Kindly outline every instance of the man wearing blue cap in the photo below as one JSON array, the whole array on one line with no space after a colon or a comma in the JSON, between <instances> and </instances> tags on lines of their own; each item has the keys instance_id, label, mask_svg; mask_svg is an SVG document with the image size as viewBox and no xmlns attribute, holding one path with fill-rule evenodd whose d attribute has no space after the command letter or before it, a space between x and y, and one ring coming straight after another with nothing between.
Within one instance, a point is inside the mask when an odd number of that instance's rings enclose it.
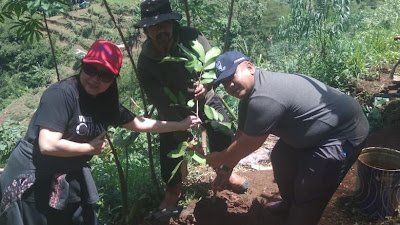
<instances>
[{"instance_id":1,"label":"man wearing blue cap","mask_svg":"<svg viewBox=\"0 0 400 225\"><path fill-rule=\"evenodd\" d=\"M311 77L298 74L289 74L265 71L254 67L247 57L239 52L226 52L216 59L216 70L217 78L215 85L222 83L226 91L231 95L240 99L239 108L239 128L235 136L235 140L225 151L212 153L207 156L207 163L214 168L222 168L229 172L243 158L259 148L264 142L270 133L280 137L271 154L271 160L275 177L282 199L281 201L267 203L266 208L273 213L288 213L285 225L310 225L317 224L327 204L348 171L359 155L369 131L368 122L358 102L353 98ZM224 188L225 176L218 176L213 185Z\"/></svg>"},{"instance_id":2,"label":"man wearing blue cap","mask_svg":"<svg viewBox=\"0 0 400 225\"><path fill-rule=\"evenodd\" d=\"M147 40L143 43L141 52L138 61L138 77L142 85L147 96L157 109L160 118L167 120L179 120L192 112L186 108L172 103L164 88L167 88L177 96L183 95L186 101L194 98L199 100L199 111L203 112L204 105L206 104L216 109L223 115L226 122L228 121L228 116L220 100L211 88L197 83L193 84L194 75L189 72L181 62L166 62L160 63L163 58L167 56L182 57L183 53L177 44L182 44L186 47L191 49L190 44L195 40L199 41L207 52L211 47L201 32L193 28L187 27L181 27L178 22L182 18L181 14L173 13L168 0L146 0L141 3L141 19L135 25L136 28L142 28L147 36ZM182 177L186 175L180 171L187 169L182 167L169 182L171 173L181 159L176 159L168 158L167 154L171 151L177 148L178 144L184 141L189 141L193 139L193 135L189 132L176 132L160 134L160 154L161 174L163 179L167 185L164 199L160 204L159 209L169 212L176 212L176 206L181 194L182 182ZM233 139L233 132L227 133L220 129L216 129L206 124L204 126L208 135L209 145L210 151L220 151L228 147ZM247 180L233 173L230 179L231 189L237 192L244 192L247 188ZM199 118L206 120L205 114L201 113Z\"/></svg>"}]
</instances>

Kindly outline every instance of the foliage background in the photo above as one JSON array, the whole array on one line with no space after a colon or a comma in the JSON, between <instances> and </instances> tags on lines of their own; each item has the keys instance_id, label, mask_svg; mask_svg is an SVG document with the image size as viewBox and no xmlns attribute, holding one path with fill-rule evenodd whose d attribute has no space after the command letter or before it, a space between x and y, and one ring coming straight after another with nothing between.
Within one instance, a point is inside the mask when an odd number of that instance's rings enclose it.
<instances>
[{"instance_id":1,"label":"foliage background","mask_svg":"<svg viewBox=\"0 0 400 225\"><path fill-rule=\"evenodd\" d=\"M387 64L391 65L400 59L400 44L394 41L393 37L400 34L400 5L398 0L305 1L297 0L235 0L232 23L230 32L229 49L243 52L259 67L269 70L292 73L303 73L317 78L356 97L365 108L373 128L381 126L380 113L372 96L364 96L354 90L354 83L362 79L374 80L378 78L373 69ZM13 21L9 20L0 24L0 110L4 110L22 96L36 96L36 99L26 100L23 104L32 111L37 107L38 97L44 89L56 81L56 74L48 40L46 36L38 42L25 43L15 29L10 29ZM51 28L53 39L56 43L56 56L62 79L76 73L82 55L76 54L76 49L87 49L95 39L108 39L118 44L123 43L100 0L94 0L84 13L77 13L80 7L72 1L65 1L65 5L60 5L61 10L51 13L62 18L63 24L53 24ZM156 206L161 196L159 190L152 183L149 169L148 148L145 134L141 134L132 145L125 148L116 146L119 155L129 160L123 162L123 169L129 161L128 195L131 206L147 193L152 199L138 209L138 215ZM102 224L112 224L120 219L121 201L119 182L112 153L109 151L100 157L95 157L91 162L94 176L102 199L98 204L98 210ZM223 48L228 23L229 3L216 0L188 0L192 25L203 32L213 46ZM133 24L140 18L139 1L109 0L109 4L129 44L133 47L133 54L136 58L138 53L137 44L142 39L139 31L134 29ZM140 90L132 67L126 57L118 82L121 102L138 115L143 115L144 111L140 97ZM19 116L0 124L0 167L4 166L7 158L15 142L23 135L26 128L26 119L29 115ZM158 160L158 135L152 135L152 142L157 179L161 183ZM235 114L238 101L219 88L216 93L221 94ZM170 0L174 11L186 14L181 0ZM109 132L112 138L120 134L127 135L123 129L116 129ZM185 26L187 20L185 15L180 23ZM7 1L1 0L0 7Z\"/></svg>"}]
</instances>

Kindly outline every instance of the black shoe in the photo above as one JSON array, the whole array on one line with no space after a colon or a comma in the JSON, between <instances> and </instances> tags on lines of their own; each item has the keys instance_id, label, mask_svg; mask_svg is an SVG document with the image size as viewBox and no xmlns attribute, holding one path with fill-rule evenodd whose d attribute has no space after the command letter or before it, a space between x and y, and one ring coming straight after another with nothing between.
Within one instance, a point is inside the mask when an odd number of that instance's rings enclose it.
<instances>
[{"instance_id":1,"label":"black shoe","mask_svg":"<svg viewBox=\"0 0 400 225\"><path fill-rule=\"evenodd\" d=\"M270 202L265 204L265 209L271 213L278 214L282 213L286 213L288 212L290 208L290 204L286 201L280 200L281 201Z\"/></svg>"}]
</instances>

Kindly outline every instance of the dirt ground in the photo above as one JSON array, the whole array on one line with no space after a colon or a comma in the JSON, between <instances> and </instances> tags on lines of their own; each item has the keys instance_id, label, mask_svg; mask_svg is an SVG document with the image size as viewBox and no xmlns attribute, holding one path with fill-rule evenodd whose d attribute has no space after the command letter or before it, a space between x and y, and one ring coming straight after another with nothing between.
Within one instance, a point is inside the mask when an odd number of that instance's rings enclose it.
<instances>
[{"instance_id":1,"label":"dirt ground","mask_svg":"<svg viewBox=\"0 0 400 225\"><path fill-rule=\"evenodd\" d=\"M249 182L249 190L243 194L236 194L230 191L226 190L217 193L216 197L213 201L213 193L210 187L210 178L205 178L197 182L184 187L184 191L193 189L193 185L202 186L208 191L198 202L194 201L184 208L179 215L166 221L161 221L148 219L139 223L142 225L161 225L165 224L182 225L221 225L225 224L234 225L276 225L283 224L286 215L272 215L264 209L263 203L280 199L278 189L274 179L272 170L267 168L262 170L250 169L245 170L239 169L238 173L248 178ZM356 163L350 170L335 193L324 212L320 221L320 225L378 225L400 224L400 218L396 216L382 220L366 215L354 205L354 191L356 190L357 174ZM367 147L385 147L400 150L400 123L394 123L390 126L382 129L370 135L367 140ZM379 82L375 81L361 84L363 87L368 86L373 93L377 93L390 83L387 79L383 79ZM277 139L274 138L267 140L266 145L273 146Z\"/></svg>"}]
</instances>

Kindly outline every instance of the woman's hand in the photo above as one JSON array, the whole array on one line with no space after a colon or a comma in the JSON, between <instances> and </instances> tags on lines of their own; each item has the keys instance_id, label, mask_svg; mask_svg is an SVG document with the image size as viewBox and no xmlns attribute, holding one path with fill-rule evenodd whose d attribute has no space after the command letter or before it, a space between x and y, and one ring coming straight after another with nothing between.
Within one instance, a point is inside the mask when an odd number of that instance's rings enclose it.
<instances>
[{"instance_id":1,"label":"woman's hand","mask_svg":"<svg viewBox=\"0 0 400 225\"><path fill-rule=\"evenodd\" d=\"M101 134L89 142L89 144L92 148L92 149L89 154L92 155L98 155L102 154L105 149L107 143L105 139L106 131L103 131Z\"/></svg>"},{"instance_id":2,"label":"woman's hand","mask_svg":"<svg viewBox=\"0 0 400 225\"><path fill-rule=\"evenodd\" d=\"M40 151L43 155L47 155L59 157L71 157L83 155L97 155L101 154L104 150L106 145L106 140L105 142L104 138L107 132L105 131L91 141L87 143L80 143L68 140L62 138L64 134L47 128L41 127L39 134L39 145Z\"/></svg>"},{"instance_id":3,"label":"woman's hand","mask_svg":"<svg viewBox=\"0 0 400 225\"><path fill-rule=\"evenodd\" d=\"M191 115L180 121L180 122L183 126L184 127L180 130L186 130L197 125L202 123L201 119L198 117L194 115Z\"/></svg>"}]
</instances>

